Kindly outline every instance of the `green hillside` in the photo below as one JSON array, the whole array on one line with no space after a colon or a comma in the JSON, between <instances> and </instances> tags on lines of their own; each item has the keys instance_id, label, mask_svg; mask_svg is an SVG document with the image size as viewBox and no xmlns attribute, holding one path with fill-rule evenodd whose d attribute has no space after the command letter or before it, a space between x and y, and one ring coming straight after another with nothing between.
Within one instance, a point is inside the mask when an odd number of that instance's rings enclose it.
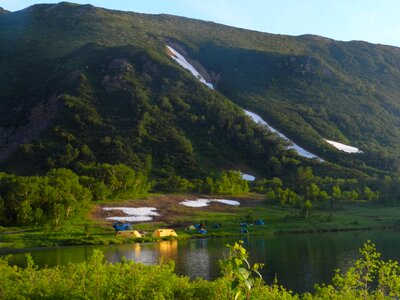
<instances>
[{"instance_id":1,"label":"green hillside","mask_svg":"<svg viewBox=\"0 0 400 300\"><path fill-rule=\"evenodd\" d=\"M321 164L300 158L292 151L286 151L284 143L273 134L268 133L245 116L241 107L257 113L297 143L332 163L370 173L377 173L381 170L393 172L399 169L400 127L399 77L400 49L392 47L358 42L341 42L314 36L293 37L268 34L167 15L148 15L106 10L87 5L61 3L54 5L36 5L17 12L0 14L0 158L3 170L26 174L41 173L56 167L76 168L80 165L94 162L123 163L138 169L150 171L157 177L170 172L187 177L200 176L223 169L237 169L263 176L290 174L299 161L317 166L333 173L343 169L328 163ZM216 91L210 90L172 60L166 53L166 44L173 45L202 70L204 77L216 86ZM359 147L364 154L345 154L328 145L322 138L330 139Z\"/></svg>"}]
</instances>

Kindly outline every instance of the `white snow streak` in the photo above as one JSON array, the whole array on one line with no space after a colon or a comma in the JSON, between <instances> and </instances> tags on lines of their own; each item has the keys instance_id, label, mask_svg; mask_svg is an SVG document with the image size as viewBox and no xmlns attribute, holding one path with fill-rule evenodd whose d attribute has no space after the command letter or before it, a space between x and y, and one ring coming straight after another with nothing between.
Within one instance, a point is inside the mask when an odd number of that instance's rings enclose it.
<instances>
[{"instance_id":1,"label":"white snow streak","mask_svg":"<svg viewBox=\"0 0 400 300\"><path fill-rule=\"evenodd\" d=\"M150 221L154 218L147 216L128 216L124 217L110 217L106 218L109 220L120 221L135 222L139 222Z\"/></svg>"},{"instance_id":2,"label":"white snow streak","mask_svg":"<svg viewBox=\"0 0 400 300\"><path fill-rule=\"evenodd\" d=\"M303 148L296 144L285 136L285 135L281 133L271 126L258 115L252 112L245 110L244 111L254 122L259 123L265 126L272 132L278 134L278 136L287 141L291 143L293 145L288 146L288 149L293 149L301 156L308 158L316 158L322 161L319 157L309 152Z\"/></svg>"},{"instance_id":3,"label":"white snow streak","mask_svg":"<svg viewBox=\"0 0 400 300\"><path fill-rule=\"evenodd\" d=\"M153 219L152 215L153 216L159 216L159 213L156 212L157 209L153 207L136 207L138 208L130 207L103 207L103 210L108 211L119 210L129 216L122 216L108 217L109 220L122 221L134 222L149 221Z\"/></svg>"},{"instance_id":4,"label":"white snow streak","mask_svg":"<svg viewBox=\"0 0 400 300\"><path fill-rule=\"evenodd\" d=\"M207 199L198 199L196 200L186 200L180 203L182 205L190 207L204 207L209 205L210 201Z\"/></svg>"},{"instance_id":5,"label":"white snow streak","mask_svg":"<svg viewBox=\"0 0 400 300\"><path fill-rule=\"evenodd\" d=\"M234 200L218 199L212 199L214 200L210 200L212 201L221 203L234 206L239 206L240 204L239 202Z\"/></svg>"},{"instance_id":6,"label":"white snow streak","mask_svg":"<svg viewBox=\"0 0 400 300\"><path fill-rule=\"evenodd\" d=\"M364 152L355 147L347 145L337 142L330 140L325 139L326 143L327 142L339 150L343 151L347 153L362 153Z\"/></svg>"},{"instance_id":7,"label":"white snow streak","mask_svg":"<svg viewBox=\"0 0 400 300\"><path fill-rule=\"evenodd\" d=\"M208 206L211 202L216 202L228 205L237 206L241 205L239 204L241 203L235 200L219 199L197 199L195 200L186 200L180 203L182 205L190 207L204 207Z\"/></svg>"},{"instance_id":8,"label":"white snow streak","mask_svg":"<svg viewBox=\"0 0 400 300\"><path fill-rule=\"evenodd\" d=\"M256 114L246 110L244 110L247 115L253 119L256 123L260 123L268 128L272 132L276 133L282 138L291 143L292 145L288 146L288 149L293 149L301 156L309 158L316 158L323 162L319 157L309 152L303 148L294 143L286 137L286 136L275 129L266 122L259 116ZM180 65L184 68L188 70L201 82L209 87L209 88L214 89L214 86L206 81L200 73L177 51L173 48L171 46L167 45L168 50L172 53L172 58ZM255 180L254 176L246 174L243 174L243 179L251 181Z\"/></svg>"},{"instance_id":9,"label":"white snow streak","mask_svg":"<svg viewBox=\"0 0 400 300\"><path fill-rule=\"evenodd\" d=\"M243 179L247 181L254 181L256 179L255 176L249 174L245 174L243 173L241 174Z\"/></svg>"},{"instance_id":10,"label":"white snow streak","mask_svg":"<svg viewBox=\"0 0 400 300\"><path fill-rule=\"evenodd\" d=\"M173 59L180 65L184 68L188 70L201 82L209 87L209 88L214 89L214 87L211 83L207 82L199 72L186 60L184 56L183 56L177 51L170 46L167 45L167 47L173 55L172 56Z\"/></svg>"}]
</instances>

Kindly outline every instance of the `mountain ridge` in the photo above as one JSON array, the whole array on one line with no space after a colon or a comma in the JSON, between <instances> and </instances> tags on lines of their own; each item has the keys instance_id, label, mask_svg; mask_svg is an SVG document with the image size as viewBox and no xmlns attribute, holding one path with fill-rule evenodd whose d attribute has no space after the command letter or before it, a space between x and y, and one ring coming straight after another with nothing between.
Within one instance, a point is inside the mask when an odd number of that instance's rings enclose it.
<instances>
[{"instance_id":1,"label":"mountain ridge","mask_svg":"<svg viewBox=\"0 0 400 300\"><path fill-rule=\"evenodd\" d=\"M167 57L165 49L168 40L180 45L186 52L187 57L199 62L212 76L217 89L215 97L228 99L245 109L256 112L291 139L326 159L346 167L379 172L379 170L396 171L399 168L398 153L400 139L399 122L400 103L396 100L400 91L396 84L400 77L400 49L392 46L375 45L366 42L340 42L324 37L305 35L296 37L263 33L209 22L167 15L148 15L110 10L68 3L38 5L13 13L2 14L0 18L0 38L3 51L0 54L0 115L4 116L2 127L14 123L18 127L27 122L29 111L43 99L50 99L56 91L64 90L63 80L75 72L82 78L83 90L75 91L74 97L82 98L90 111L98 111L97 97L106 97L100 79L110 75L112 83L113 76L103 72L106 70L105 59L110 63L110 57L124 59L118 55L143 50L143 55L149 55L157 61L157 68L179 70L179 67ZM140 85L150 102L163 93L152 80L144 81L136 75L116 74L128 82L133 81L136 88ZM347 143L365 149L364 153L355 155L341 153L325 143L324 139ZM104 57L90 66L87 51L99 48ZM143 72L143 63L136 57L134 63L128 60L134 69L152 77L152 64ZM192 87L197 86L184 71L179 71ZM160 82L168 82L167 86L173 87L167 72ZM122 48L130 44L133 48L125 53ZM39 74L46 79L43 82L35 78ZM183 98L189 98L189 90L183 94ZM194 135L187 131L182 136ZM129 95L134 98L137 90ZM75 58L68 58L77 53ZM16 115L9 115L10 110Z\"/></svg>"}]
</instances>

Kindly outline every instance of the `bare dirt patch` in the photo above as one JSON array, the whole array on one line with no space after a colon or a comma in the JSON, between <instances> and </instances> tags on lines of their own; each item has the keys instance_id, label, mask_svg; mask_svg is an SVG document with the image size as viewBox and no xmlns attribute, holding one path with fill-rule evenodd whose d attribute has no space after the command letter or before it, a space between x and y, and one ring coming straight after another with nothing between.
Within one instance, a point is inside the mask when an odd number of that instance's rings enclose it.
<instances>
[{"instance_id":1,"label":"bare dirt patch","mask_svg":"<svg viewBox=\"0 0 400 300\"><path fill-rule=\"evenodd\" d=\"M235 213L242 207L254 207L261 204L263 200L262 195L255 195L239 197L234 197L224 196L218 197L214 196L194 195L157 195L138 199L114 202L96 206L91 215L92 219L103 222L114 223L110 220L106 220L107 217L114 216L127 216L121 211L106 211L101 208L106 207L155 207L160 216L154 216L153 220L147 222L164 222L172 227L186 225L179 221L182 217L186 217L200 211ZM187 207L179 204L185 200L195 200L200 198L213 199L225 199L236 200L240 202L240 207L233 206L216 202L211 202L207 207Z\"/></svg>"}]
</instances>

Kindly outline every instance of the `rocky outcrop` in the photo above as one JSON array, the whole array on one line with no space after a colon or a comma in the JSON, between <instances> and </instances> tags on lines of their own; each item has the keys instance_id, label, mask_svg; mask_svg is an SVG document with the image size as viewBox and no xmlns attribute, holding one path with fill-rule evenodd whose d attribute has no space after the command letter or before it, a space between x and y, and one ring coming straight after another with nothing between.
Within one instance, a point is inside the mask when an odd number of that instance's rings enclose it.
<instances>
[{"instance_id":1,"label":"rocky outcrop","mask_svg":"<svg viewBox=\"0 0 400 300\"><path fill-rule=\"evenodd\" d=\"M129 73L134 73L134 69L132 65L128 61L127 59L121 58L114 58L110 63L108 69L109 74L105 75L102 81L103 86L105 87L108 92L117 91L123 91L131 89L124 78L124 74Z\"/></svg>"},{"instance_id":2,"label":"rocky outcrop","mask_svg":"<svg viewBox=\"0 0 400 300\"><path fill-rule=\"evenodd\" d=\"M44 130L48 128L51 124L52 119L56 116L58 103L56 96L51 96L48 100L40 102L33 107L30 112L27 123L20 127L0 127L0 162L7 160L20 145L28 143L34 139Z\"/></svg>"}]
</instances>

